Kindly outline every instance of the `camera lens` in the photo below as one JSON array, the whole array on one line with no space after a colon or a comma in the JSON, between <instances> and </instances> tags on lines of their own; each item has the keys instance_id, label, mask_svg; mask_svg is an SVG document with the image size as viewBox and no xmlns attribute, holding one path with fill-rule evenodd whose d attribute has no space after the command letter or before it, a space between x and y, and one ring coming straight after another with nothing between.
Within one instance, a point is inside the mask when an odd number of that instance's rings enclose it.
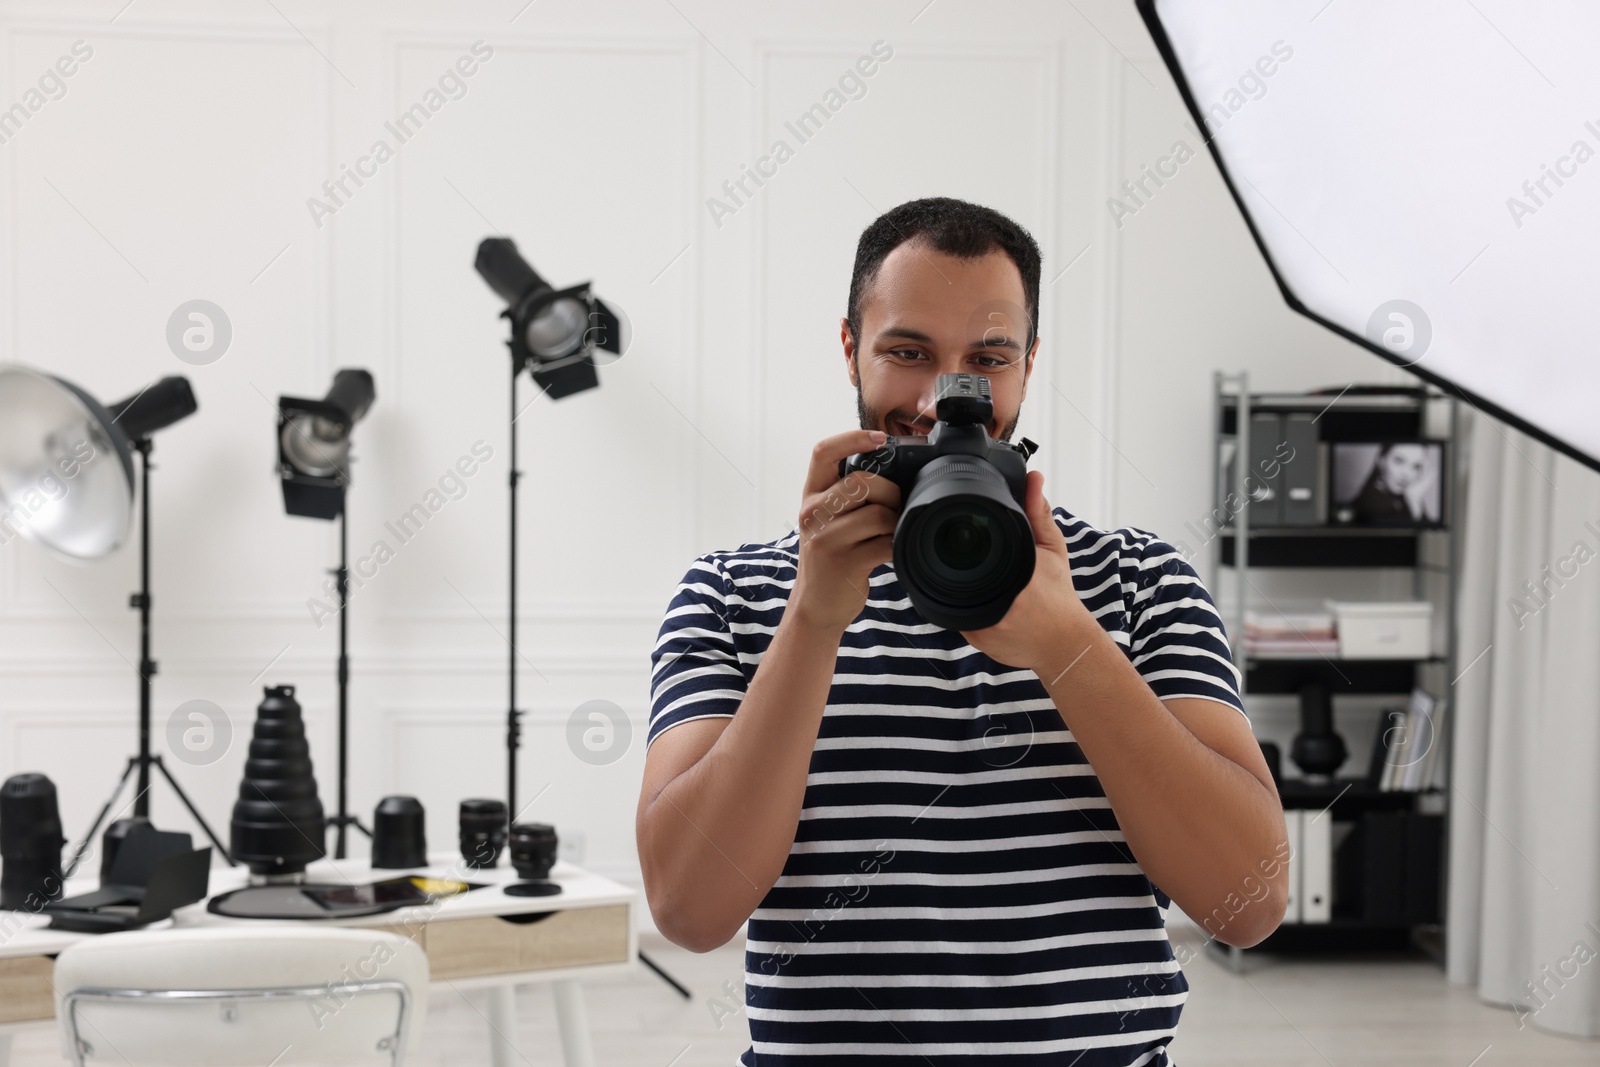
<instances>
[{"instance_id":1,"label":"camera lens","mask_svg":"<svg viewBox=\"0 0 1600 1067\"><path fill-rule=\"evenodd\" d=\"M554 825L542 823L517 823L510 828L509 845L511 862L519 877L524 879L541 880L547 879L556 859L558 848L558 839Z\"/></svg>"},{"instance_id":2,"label":"camera lens","mask_svg":"<svg viewBox=\"0 0 1600 1067\"><path fill-rule=\"evenodd\" d=\"M959 571L970 571L988 559L993 548L989 516L966 513L952 515L938 526L933 536L933 548L938 561L947 568Z\"/></svg>"},{"instance_id":3,"label":"camera lens","mask_svg":"<svg viewBox=\"0 0 1600 1067\"><path fill-rule=\"evenodd\" d=\"M1032 528L998 469L982 459L965 455L948 455L932 460L922 469L906 501L895 537L894 566L920 616L946 629L969 630L987 628L1000 620L1032 575L1035 560Z\"/></svg>"},{"instance_id":4,"label":"camera lens","mask_svg":"<svg viewBox=\"0 0 1600 1067\"><path fill-rule=\"evenodd\" d=\"M66 841L62 834L56 789L49 777L39 773L21 773L8 778L0 789L0 909L37 910L41 902L59 900L63 891L61 853Z\"/></svg>"},{"instance_id":5,"label":"camera lens","mask_svg":"<svg viewBox=\"0 0 1600 1067\"><path fill-rule=\"evenodd\" d=\"M496 866L507 841L507 808L504 802L490 798L474 798L461 801L459 809L459 833L462 856L467 866L473 868L491 868Z\"/></svg>"},{"instance_id":6,"label":"camera lens","mask_svg":"<svg viewBox=\"0 0 1600 1067\"><path fill-rule=\"evenodd\" d=\"M943 501L929 508L919 519L912 534L910 544L916 583L937 599L949 603L975 603L991 599L1001 593L1015 548L998 533L1001 524L986 502L963 496Z\"/></svg>"}]
</instances>

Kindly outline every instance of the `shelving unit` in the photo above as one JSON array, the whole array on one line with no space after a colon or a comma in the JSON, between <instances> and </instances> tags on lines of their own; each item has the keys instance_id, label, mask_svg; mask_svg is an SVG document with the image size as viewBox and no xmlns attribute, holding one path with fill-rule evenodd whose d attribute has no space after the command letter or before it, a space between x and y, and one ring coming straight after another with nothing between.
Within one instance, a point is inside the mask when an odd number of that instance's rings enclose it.
<instances>
[{"instance_id":1,"label":"shelving unit","mask_svg":"<svg viewBox=\"0 0 1600 1067\"><path fill-rule=\"evenodd\" d=\"M1224 620L1241 677L1241 696L1296 693L1307 682L1321 682L1335 698L1350 695L1406 697L1415 685L1447 698L1458 669L1454 618L1458 584L1459 412L1454 398L1430 386L1394 387L1387 393L1250 393L1247 373L1214 374L1212 499L1217 526L1211 541L1213 589L1230 579L1234 582L1233 610ZM1327 448L1332 442L1424 438L1447 441L1440 528L1346 527L1326 522L1332 479L1318 477L1318 524L1294 526L1252 524L1252 497L1245 490L1252 460L1252 416L1259 413L1312 412L1318 438L1317 471L1327 472ZM1412 572L1412 598L1434 602L1435 622L1432 654L1414 659L1343 659L1336 656L1248 652L1245 647L1245 611L1250 603L1267 599L1252 578L1253 569L1301 568L1340 573L1356 568L1401 568ZM1279 794L1285 808L1324 811L1333 822L1375 827L1390 812L1415 812L1417 824L1441 833L1448 791L1388 792L1370 788L1364 776L1323 783L1280 777ZM1345 855L1345 870L1334 870L1333 916L1330 922L1286 922L1258 947L1266 949L1427 945L1422 924L1370 918L1376 909L1368 899L1359 914L1339 887L1366 872L1353 869L1371 856ZM1226 499L1227 447L1233 444L1236 510ZM1437 915L1443 922L1443 841L1440 837ZM1228 946L1232 969L1240 970L1243 950ZM1438 754L1449 782L1447 749ZM1359 843L1378 839L1377 829L1357 839ZM1438 647L1441 615L1444 648Z\"/></svg>"}]
</instances>

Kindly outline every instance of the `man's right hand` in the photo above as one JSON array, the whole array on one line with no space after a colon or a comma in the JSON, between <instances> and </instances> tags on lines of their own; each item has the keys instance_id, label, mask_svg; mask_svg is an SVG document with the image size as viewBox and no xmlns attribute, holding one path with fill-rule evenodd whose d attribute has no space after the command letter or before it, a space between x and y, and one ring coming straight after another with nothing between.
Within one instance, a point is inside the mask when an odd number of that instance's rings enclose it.
<instances>
[{"instance_id":1,"label":"man's right hand","mask_svg":"<svg viewBox=\"0 0 1600 1067\"><path fill-rule=\"evenodd\" d=\"M892 480L866 471L851 471L843 480L838 477L839 462L847 456L875 450L883 444L880 431L855 430L822 439L814 448L802 497L798 526L800 540L798 574L787 609L809 625L838 630L841 634L860 613L868 600L870 571L892 560L893 536L899 516L902 492Z\"/></svg>"}]
</instances>

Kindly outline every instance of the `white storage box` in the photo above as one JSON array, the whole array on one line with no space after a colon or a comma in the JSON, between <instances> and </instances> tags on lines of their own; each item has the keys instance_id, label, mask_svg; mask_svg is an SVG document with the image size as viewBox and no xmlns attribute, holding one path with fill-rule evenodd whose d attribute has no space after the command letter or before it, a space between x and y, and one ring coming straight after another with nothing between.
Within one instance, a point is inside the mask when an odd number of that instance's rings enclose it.
<instances>
[{"instance_id":1,"label":"white storage box","mask_svg":"<svg viewBox=\"0 0 1600 1067\"><path fill-rule=\"evenodd\" d=\"M1340 658L1353 659L1424 658L1431 656L1432 602L1426 601L1370 602L1329 600L1324 601L1326 609L1334 615Z\"/></svg>"}]
</instances>

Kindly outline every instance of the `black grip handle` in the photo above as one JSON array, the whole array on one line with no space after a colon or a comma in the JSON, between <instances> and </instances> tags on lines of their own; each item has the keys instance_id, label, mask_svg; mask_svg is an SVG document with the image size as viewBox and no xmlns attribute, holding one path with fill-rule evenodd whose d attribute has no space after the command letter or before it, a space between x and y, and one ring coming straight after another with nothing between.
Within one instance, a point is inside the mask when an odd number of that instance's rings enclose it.
<instances>
[{"instance_id":1,"label":"black grip handle","mask_svg":"<svg viewBox=\"0 0 1600 1067\"><path fill-rule=\"evenodd\" d=\"M367 370L349 368L339 370L324 401L344 411L351 426L362 418L375 400L375 387L372 375Z\"/></svg>"},{"instance_id":2,"label":"black grip handle","mask_svg":"<svg viewBox=\"0 0 1600 1067\"><path fill-rule=\"evenodd\" d=\"M107 407L120 429L130 440L141 441L153 433L195 413L198 407L190 382L182 376L169 376L163 378L131 397Z\"/></svg>"},{"instance_id":3,"label":"black grip handle","mask_svg":"<svg viewBox=\"0 0 1600 1067\"><path fill-rule=\"evenodd\" d=\"M496 293L509 304L514 304L535 289L549 288L548 284L522 256L510 238L486 238L480 243L475 260L475 269Z\"/></svg>"}]
</instances>

